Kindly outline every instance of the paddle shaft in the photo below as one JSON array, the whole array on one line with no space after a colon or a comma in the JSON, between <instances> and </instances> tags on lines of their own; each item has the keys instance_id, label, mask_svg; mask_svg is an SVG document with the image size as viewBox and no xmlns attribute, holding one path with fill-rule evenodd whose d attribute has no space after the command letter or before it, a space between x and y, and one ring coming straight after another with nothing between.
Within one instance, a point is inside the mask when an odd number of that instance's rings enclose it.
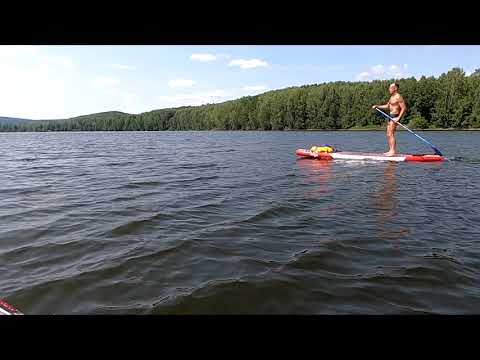
<instances>
[{"instance_id":1,"label":"paddle shaft","mask_svg":"<svg viewBox=\"0 0 480 360\"><path fill-rule=\"evenodd\" d=\"M430 145L437 155L443 156L443 155L438 148L437 148L432 144L428 141L420 136L404 125L397 121L396 123L398 124L423 141L429 145ZM393 121L393 118L381 110L377 108L375 108L376 110L388 118L392 121Z\"/></svg>"}]
</instances>

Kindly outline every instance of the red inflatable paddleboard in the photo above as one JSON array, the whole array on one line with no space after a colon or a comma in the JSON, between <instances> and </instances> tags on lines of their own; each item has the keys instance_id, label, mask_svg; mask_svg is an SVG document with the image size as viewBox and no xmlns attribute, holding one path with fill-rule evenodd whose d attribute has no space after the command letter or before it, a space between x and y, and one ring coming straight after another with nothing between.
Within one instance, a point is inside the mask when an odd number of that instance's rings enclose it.
<instances>
[{"instance_id":1,"label":"red inflatable paddleboard","mask_svg":"<svg viewBox=\"0 0 480 360\"><path fill-rule=\"evenodd\" d=\"M318 159L323 160L362 160L385 161L392 161L401 162L405 161L428 162L440 161L444 160L444 157L436 154L398 154L394 156L386 156L381 153L355 152L340 151L336 152L313 152L307 149L296 149L296 155L301 157Z\"/></svg>"}]
</instances>

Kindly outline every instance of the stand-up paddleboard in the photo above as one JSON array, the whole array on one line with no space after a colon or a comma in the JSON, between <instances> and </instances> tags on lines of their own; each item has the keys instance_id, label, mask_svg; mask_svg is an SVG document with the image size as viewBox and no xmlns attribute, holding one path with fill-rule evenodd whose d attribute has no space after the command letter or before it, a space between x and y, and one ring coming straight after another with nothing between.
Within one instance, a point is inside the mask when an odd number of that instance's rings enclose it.
<instances>
[{"instance_id":1,"label":"stand-up paddleboard","mask_svg":"<svg viewBox=\"0 0 480 360\"><path fill-rule=\"evenodd\" d=\"M329 160L337 159L352 160L363 160L386 161L391 161L402 162L406 161L425 162L432 162L444 160L444 157L440 150L430 142L414 132L404 125L396 121L396 123L404 128L421 140L426 143L434 150L435 154L399 154L392 156L386 156L381 153L355 152L337 151L331 146L327 144L320 146L313 146L310 150L306 149L296 149L296 155L307 158L311 158ZM386 117L391 121L394 121L392 117L378 108L374 108L380 113Z\"/></svg>"},{"instance_id":2,"label":"stand-up paddleboard","mask_svg":"<svg viewBox=\"0 0 480 360\"><path fill-rule=\"evenodd\" d=\"M345 160L362 160L385 161L394 161L399 162L408 161L427 162L440 161L444 160L444 157L436 154L400 154L393 156L386 156L381 153L355 152L340 151L330 152L316 152L306 149L296 149L296 155L301 157L318 159L323 160L334 160L338 159Z\"/></svg>"},{"instance_id":3,"label":"stand-up paddleboard","mask_svg":"<svg viewBox=\"0 0 480 360\"><path fill-rule=\"evenodd\" d=\"M1 299L0 300L0 315L24 315L20 311L5 301Z\"/></svg>"}]
</instances>

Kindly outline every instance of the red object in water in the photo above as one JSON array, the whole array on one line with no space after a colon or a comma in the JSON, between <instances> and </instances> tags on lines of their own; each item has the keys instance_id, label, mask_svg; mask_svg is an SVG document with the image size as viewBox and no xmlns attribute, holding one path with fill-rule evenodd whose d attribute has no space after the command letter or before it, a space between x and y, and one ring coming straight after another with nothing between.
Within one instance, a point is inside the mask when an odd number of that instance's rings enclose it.
<instances>
[{"instance_id":1,"label":"red object in water","mask_svg":"<svg viewBox=\"0 0 480 360\"><path fill-rule=\"evenodd\" d=\"M433 154L421 154L417 155L413 154L415 155L407 155L405 161L418 161L423 162L440 161L444 160L444 157L439 155Z\"/></svg>"},{"instance_id":2,"label":"red object in water","mask_svg":"<svg viewBox=\"0 0 480 360\"><path fill-rule=\"evenodd\" d=\"M331 160L335 159L350 160L366 160L389 161L394 161L401 162L406 161L427 162L440 161L445 160L443 156L432 154L400 154L393 156L386 156L380 153L352 152L333 152L329 153L325 152L313 152L307 149L296 149L296 155L298 156L323 160Z\"/></svg>"},{"instance_id":3,"label":"red object in water","mask_svg":"<svg viewBox=\"0 0 480 360\"><path fill-rule=\"evenodd\" d=\"M0 315L23 315L20 311L2 299L0 299Z\"/></svg>"}]
</instances>

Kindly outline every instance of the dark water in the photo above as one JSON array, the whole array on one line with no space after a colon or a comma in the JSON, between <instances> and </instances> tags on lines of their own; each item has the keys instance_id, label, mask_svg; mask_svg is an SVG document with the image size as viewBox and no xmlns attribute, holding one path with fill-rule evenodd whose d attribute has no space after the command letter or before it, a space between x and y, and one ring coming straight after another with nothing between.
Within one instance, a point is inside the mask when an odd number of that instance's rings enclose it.
<instances>
[{"instance_id":1,"label":"dark water","mask_svg":"<svg viewBox=\"0 0 480 360\"><path fill-rule=\"evenodd\" d=\"M216 314L220 313L305 314L480 314L480 132L430 132L422 134L443 150L450 161L439 163L388 163L384 162L296 160L295 149L328 142L344 150L386 151L384 133L378 132L123 132L117 133L1 133L0 180L0 295L27 314ZM398 134L400 152L432 151L407 132Z\"/></svg>"}]
</instances>

